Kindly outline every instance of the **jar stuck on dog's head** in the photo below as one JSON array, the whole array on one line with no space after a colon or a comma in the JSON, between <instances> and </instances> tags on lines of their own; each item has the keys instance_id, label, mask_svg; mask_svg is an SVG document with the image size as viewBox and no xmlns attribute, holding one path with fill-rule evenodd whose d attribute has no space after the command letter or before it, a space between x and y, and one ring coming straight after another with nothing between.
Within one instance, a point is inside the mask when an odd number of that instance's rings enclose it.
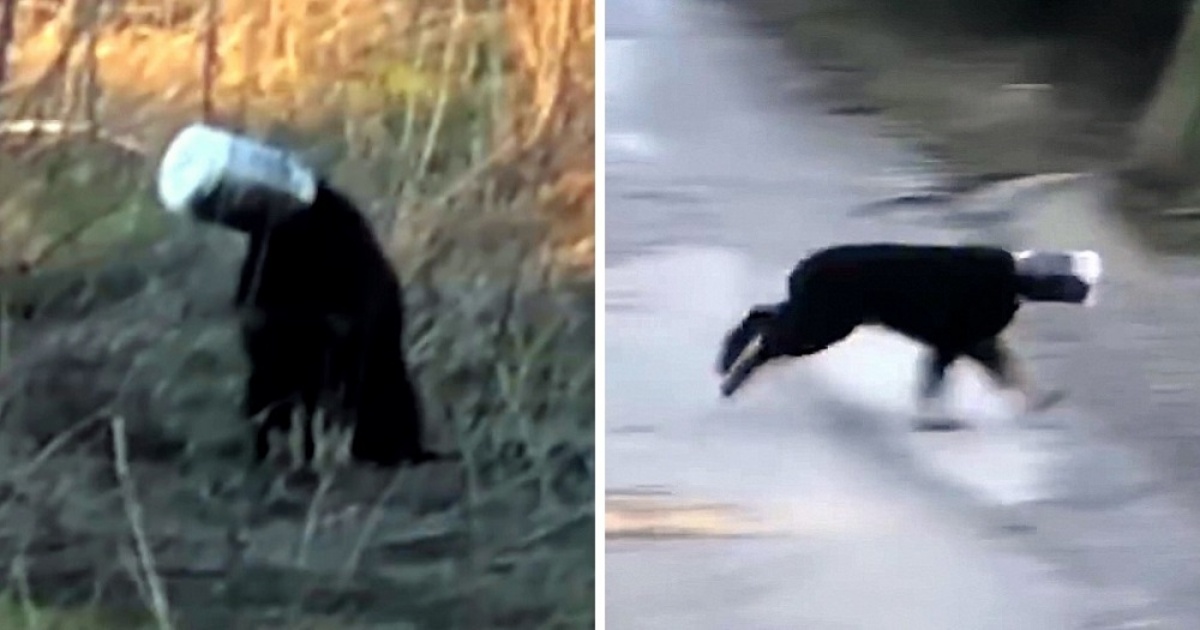
<instances>
[{"instance_id":1,"label":"jar stuck on dog's head","mask_svg":"<svg viewBox=\"0 0 1200 630\"><path fill-rule=\"evenodd\" d=\"M202 124L193 124L180 131L169 145L160 163L157 180L158 195L166 210L173 213L186 214L198 220L216 223L242 231L307 207L316 197L317 176L289 152L247 137Z\"/></svg>"}]
</instances>

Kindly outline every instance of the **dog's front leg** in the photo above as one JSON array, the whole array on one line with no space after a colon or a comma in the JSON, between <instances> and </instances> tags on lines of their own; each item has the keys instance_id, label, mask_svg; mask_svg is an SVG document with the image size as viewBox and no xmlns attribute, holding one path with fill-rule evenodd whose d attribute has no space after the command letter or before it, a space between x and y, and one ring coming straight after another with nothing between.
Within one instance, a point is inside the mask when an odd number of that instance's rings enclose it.
<instances>
[{"instance_id":1,"label":"dog's front leg","mask_svg":"<svg viewBox=\"0 0 1200 630\"><path fill-rule=\"evenodd\" d=\"M1008 375L1006 379L1011 384L1011 388L1018 392L1020 396L1024 413L1034 413L1046 410L1061 401L1065 396L1065 392L1060 389L1044 388L1037 386L1033 379L1025 361L1021 359L1013 352L1007 351L1007 367Z\"/></svg>"},{"instance_id":2,"label":"dog's front leg","mask_svg":"<svg viewBox=\"0 0 1200 630\"><path fill-rule=\"evenodd\" d=\"M980 343L968 350L967 355L982 365L1001 387L1016 392L1020 397L1024 413L1031 413L1044 410L1058 403L1066 394L1060 389L1043 389L1036 386L1024 361L1019 358L1003 340L997 337Z\"/></svg>"}]
</instances>

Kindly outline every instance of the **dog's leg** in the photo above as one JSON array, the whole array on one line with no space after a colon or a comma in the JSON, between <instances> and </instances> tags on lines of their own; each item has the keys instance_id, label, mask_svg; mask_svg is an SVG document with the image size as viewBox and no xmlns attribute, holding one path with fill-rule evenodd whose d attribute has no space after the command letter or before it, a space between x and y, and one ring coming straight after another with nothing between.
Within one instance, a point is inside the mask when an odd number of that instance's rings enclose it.
<instances>
[{"instance_id":1,"label":"dog's leg","mask_svg":"<svg viewBox=\"0 0 1200 630\"><path fill-rule=\"evenodd\" d=\"M920 385L917 417L914 422L914 429L918 431L946 431L961 428L961 423L949 417L944 401L945 378L947 370L958 357L958 353L947 349L935 349L928 351L924 359Z\"/></svg>"},{"instance_id":2,"label":"dog's leg","mask_svg":"<svg viewBox=\"0 0 1200 630\"><path fill-rule=\"evenodd\" d=\"M1001 338L997 337L980 342L969 349L966 354L985 368L1001 387L1017 391L1022 397L1026 413L1046 410L1061 401L1065 396L1065 392L1055 389L1041 389L1034 384L1025 365Z\"/></svg>"},{"instance_id":3,"label":"dog's leg","mask_svg":"<svg viewBox=\"0 0 1200 630\"><path fill-rule=\"evenodd\" d=\"M278 432L286 432L291 424L291 414L290 405L285 403L287 397L280 382L271 371L260 368L252 372L247 382L241 404L243 416L256 423L255 432L255 461L260 463L268 460L271 445L270 436Z\"/></svg>"},{"instance_id":4,"label":"dog's leg","mask_svg":"<svg viewBox=\"0 0 1200 630\"><path fill-rule=\"evenodd\" d=\"M728 374L739 360L744 358L752 343L756 342L770 322L777 314L781 308L779 304L757 305L749 309L737 326L728 333L722 341L720 353L717 364L717 374L724 376Z\"/></svg>"},{"instance_id":5,"label":"dog's leg","mask_svg":"<svg viewBox=\"0 0 1200 630\"><path fill-rule=\"evenodd\" d=\"M732 396L749 378L752 373L767 363L771 358L760 334L751 340L747 346L725 372L720 388L721 396L727 398Z\"/></svg>"},{"instance_id":6,"label":"dog's leg","mask_svg":"<svg viewBox=\"0 0 1200 630\"><path fill-rule=\"evenodd\" d=\"M722 397L730 397L748 380L753 372L769 362L782 358L796 359L818 353L849 336L860 321L852 317L831 317L820 310L808 308L796 301L782 303L773 313L766 310L771 307L755 307L739 327L726 337L719 366L724 377L721 387Z\"/></svg>"},{"instance_id":7,"label":"dog's leg","mask_svg":"<svg viewBox=\"0 0 1200 630\"><path fill-rule=\"evenodd\" d=\"M792 345L784 352L777 351L775 346L771 345L771 338L765 334L754 338L745 351L726 374L722 382L720 389L722 397L730 397L747 381L752 373L767 363L781 358L794 359L801 358L824 350L834 343L840 341L843 337L829 341L813 342L806 346Z\"/></svg>"}]
</instances>

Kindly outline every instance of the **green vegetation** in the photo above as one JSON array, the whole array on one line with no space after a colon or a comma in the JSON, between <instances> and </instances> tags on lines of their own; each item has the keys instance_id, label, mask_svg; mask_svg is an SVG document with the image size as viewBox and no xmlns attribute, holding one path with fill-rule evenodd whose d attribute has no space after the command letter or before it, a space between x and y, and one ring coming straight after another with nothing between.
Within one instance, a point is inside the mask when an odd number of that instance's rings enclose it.
<instances>
[{"instance_id":1,"label":"green vegetation","mask_svg":"<svg viewBox=\"0 0 1200 630\"><path fill-rule=\"evenodd\" d=\"M9 121L48 117L83 122L79 135L5 133L0 141L0 458L0 556L12 565L0 627L74 628L132 627L129 618L157 627L349 628L386 622L391 627L591 627L593 616L594 283L592 273L594 112L593 7L588 0L428 3L411 0L311 0L303 4L227 2L215 17L200 3L123 3L119 14L98 17L70 2L57 13L18 12L16 56L0 109ZM218 119L297 147L367 207L407 286L410 352L439 448L462 450L464 463L384 474L332 464L313 471L251 471L246 463L247 428L237 416L236 401L244 368L227 299L242 246L236 238L176 221L158 211L150 184L157 153L175 128L207 109Z\"/></svg>"}]
</instances>

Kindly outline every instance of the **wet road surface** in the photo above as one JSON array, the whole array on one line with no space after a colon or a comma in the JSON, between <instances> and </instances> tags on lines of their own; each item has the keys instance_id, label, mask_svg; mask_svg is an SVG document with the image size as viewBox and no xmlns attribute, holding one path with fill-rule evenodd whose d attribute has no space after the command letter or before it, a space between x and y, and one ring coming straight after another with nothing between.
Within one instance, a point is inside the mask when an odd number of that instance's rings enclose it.
<instances>
[{"instance_id":1,"label":"wet road surface","mask_svg":"<svg viewBox=\"0 0 1200 630\"><path fill-rule=\"evenodd\" d=\"M1041 499L1045 469L1054 463L1038 432L1020 429L1006 401L966 369L955 378L955 405L979 424L976 430L949 434L912 434L908 428L917 347L881 333L865 333L805 364L791 364L756 377L733 401L719 400L713 367L720 336L752 302L780 299L787 270L807 251L834 242L881 239L952 242L960 236L949 230L851 218L852 208L927 183L926 164L896 141L880 138L858 119L832 117L804 101L805 77L735 21L725 5L703 0L609 0L606 31L607 273L607 623L610 628L764 628L1060 629L1082 627L1081 591L953 509L891 459L916 456L921 469L957 479L962 489L998 506ZM829 401L843 399L874 415L870 426L855 424L862 411L840 412Z\"/></svg>"}]
</instances>

